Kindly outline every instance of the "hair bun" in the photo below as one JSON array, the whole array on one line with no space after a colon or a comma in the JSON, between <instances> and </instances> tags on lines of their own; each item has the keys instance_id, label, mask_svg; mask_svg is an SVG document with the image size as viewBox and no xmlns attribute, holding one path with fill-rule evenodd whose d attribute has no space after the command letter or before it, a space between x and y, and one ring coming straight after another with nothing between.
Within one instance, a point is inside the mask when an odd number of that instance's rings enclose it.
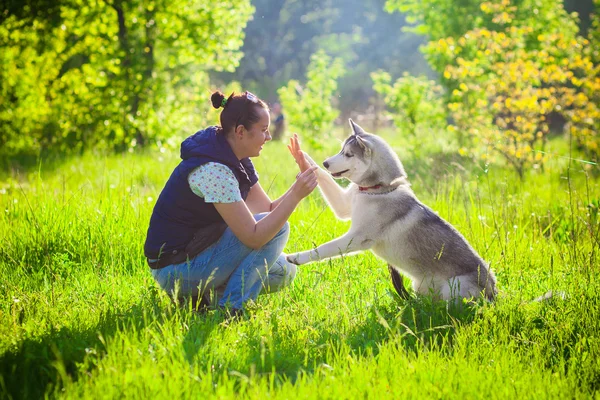
<instances>
[{"instance_id":1,"label":"hair bun","mask_svg":"<svg viewBox=\"0 0 600 400\"><path fill-rule=\"evenodd\" d=\"M225 98L225 96L222 92L218 91L216 91L212 93L211 97L211 101L214 108L217 109L221 107L222 103Z\"/></svg>"}]
</instances>

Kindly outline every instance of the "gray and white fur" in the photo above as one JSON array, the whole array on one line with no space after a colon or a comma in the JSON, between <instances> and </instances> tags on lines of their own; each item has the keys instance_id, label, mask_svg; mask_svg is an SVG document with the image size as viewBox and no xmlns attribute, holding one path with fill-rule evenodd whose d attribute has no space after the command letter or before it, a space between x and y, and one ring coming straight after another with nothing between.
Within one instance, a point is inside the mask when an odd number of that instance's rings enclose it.
<instances>
[{"instance_id":1,"label":"gray and white fur","mask_svg":"<svg viewBox=\"0 0 600 400\"><path fill-rule=\"evenodd\" d=\"M390 146L380 137L366 132L350 119L353 133L343 143L341 151L322 162L327 171L317 168L319 187L338 219L351 219L352 224L348 232L342 236L319 246L315 249L288 255L288 261L299 265L370 249L390 264L399 272L405 274L411 279L415 292L446 300L484 296L491 301L496 296L496 280L493 272L467 241L455 228L418 200L411 188L402 164ZM345 189L338 185L333 178L343 178L353 182ZM316 164L305 154L310 162Z\"/></svg>"}]
</instances>

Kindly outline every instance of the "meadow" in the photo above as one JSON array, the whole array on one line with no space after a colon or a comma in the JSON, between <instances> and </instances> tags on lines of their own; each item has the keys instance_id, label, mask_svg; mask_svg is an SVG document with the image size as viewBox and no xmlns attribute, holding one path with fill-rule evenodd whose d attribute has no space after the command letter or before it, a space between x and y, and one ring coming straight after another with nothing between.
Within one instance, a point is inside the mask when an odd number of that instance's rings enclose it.
<instances>
[{"instance_id":1,"label":"meadow","mask_svg":"<svg viewBox=\"0 0 600 400\"><path fill-rule=\"evenodd\" d=\"M394 293L385 262L368 253L302 266L292 286L249 305L247 317L229 321L219 312L195 313L188 304L180 308L153 282L142 249L153 204L178 159L179 150L115 155L88 154L61 162L40 162L35 168L2 171L0 182L0 398L268 398L598 398L600 386L600 282L598 275L600 182L594 174L598 167L583 163L558 141L549 145L545 168L528 171L522 180L508 167L481 164L444 150L443 144L434 149L391 133L385 135L401 157L417 196L460 230L496 273L500 293L496 302L457 307L422 297L402 301ZM348 229L349 222L337 221L317 190L301 203L290 219L291 235L285 251L302 250L335 238ZM282 142L271 142L255 162L263 186L274 199L287 189L298 171ZM339 150L339 141L334 138L312 154L317 161ZM549 290L565 293L547 301L531 302Z\"/></svg>"}]
</instances>

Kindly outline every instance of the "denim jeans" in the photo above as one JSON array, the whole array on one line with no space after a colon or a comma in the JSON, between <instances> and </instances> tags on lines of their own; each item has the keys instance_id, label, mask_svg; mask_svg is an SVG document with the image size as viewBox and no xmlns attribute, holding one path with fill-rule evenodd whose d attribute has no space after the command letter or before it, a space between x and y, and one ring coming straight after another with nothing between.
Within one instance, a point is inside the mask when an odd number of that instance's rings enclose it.
<instances>
[{"instance_id":1,"label":"denim jeans","mask_svg":"<svg viewBox=\"0 0 600 400\"><path fill-rule=\"evenodd\" d=\"M177 296L201 296L207 293L212 289L219 295L218 303L221 307L228 305L233 308L241 309L247 300L256 300L259 294L277 291L291 283L296 273L296 266L287 262L282 252L289 237L289 225L287 221L283 228L266 244L262 248L255 250L244 245L228 227L219 240L194 258L181 264L173 264L157 270L152 270L152 275L159 285L170 294L177 292ZM258 221L268 213L263 213L253 216Z\"/></svg>"}]
</instances>

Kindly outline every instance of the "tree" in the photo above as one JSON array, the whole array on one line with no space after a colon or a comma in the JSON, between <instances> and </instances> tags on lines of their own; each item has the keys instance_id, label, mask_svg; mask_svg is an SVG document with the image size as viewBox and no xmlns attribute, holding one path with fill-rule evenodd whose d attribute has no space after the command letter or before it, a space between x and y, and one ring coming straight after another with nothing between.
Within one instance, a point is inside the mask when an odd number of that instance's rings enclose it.
<instances>
[{"instance_id":1,"label":"tree","mask_svg":"<svg viewBox=\"0 0 600 400\"><path fill-rule=\"evenodd\" d=\"M542 167L544 144L552 127L551 121L557 118L568 121L570 131L577 142L587 149L597 148L598 130L595 124L598 114L596 89L598 73L589 49L590 41L577 35L577 17L565 11L559 0L497 0L482 2L464 1L456 12L458 19L464 13L469 14L465 26L455 23L456 16L445 15L450 12L450 2L443 0L430 0L420 3L412 0L388 0L388 8L408 11L420 32L429 33L431 40L423 49L447 90L447 103L458 132L468 139L473 152L488 159L495 153L501 155L523 177L528 165ZM440 7L442 17L429 9L433 4Z\"/></svg>"},{"instance_id":2,"label":"tree","mask_svg":"<svg viewBox=\"0 0 600 400\"><path fill-rule=\"evenodd\" d=\"M200 94L200 87L208 89L207 70L234 70L239 63L244 27L253 10L249 1L120 0L62 1L47 11L39 11L44 2L31 1L22 11L12 3L0 12L3 16L0 28L0 144L3 152L36 151L47 147L80 148L102 145L123 150L132 146L147 144L149 140L164 140L191 121L198 122L203 110L199 102L207 104L208 92Z\"/></svg>"}]
</instances>

